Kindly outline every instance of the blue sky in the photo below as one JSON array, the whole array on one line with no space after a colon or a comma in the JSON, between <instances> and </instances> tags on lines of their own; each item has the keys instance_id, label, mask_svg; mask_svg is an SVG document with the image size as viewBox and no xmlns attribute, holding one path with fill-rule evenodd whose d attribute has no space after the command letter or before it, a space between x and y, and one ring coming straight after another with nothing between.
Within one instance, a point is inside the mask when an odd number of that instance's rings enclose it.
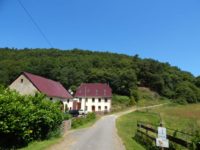
<instances>
[{"instance_id":1,"label":"blue sky","mask_svg":"<svg viewBox=\"0 0 200 150\"><path fill-rule=\"evenodd\" d=\"M21 0L21 1L45 34L55 48L64 49L68 49L77 48L100 51L107 51L127 54L132 55L138 54L143 58L152 58L175 65L184 70L192 72L195 75L200 75L200 8L200 0L36 0ZM0 0L0 47L29 48L48 48L50 47L33 24L30 19L16 0Z\"/></svg>"}]
</instances>

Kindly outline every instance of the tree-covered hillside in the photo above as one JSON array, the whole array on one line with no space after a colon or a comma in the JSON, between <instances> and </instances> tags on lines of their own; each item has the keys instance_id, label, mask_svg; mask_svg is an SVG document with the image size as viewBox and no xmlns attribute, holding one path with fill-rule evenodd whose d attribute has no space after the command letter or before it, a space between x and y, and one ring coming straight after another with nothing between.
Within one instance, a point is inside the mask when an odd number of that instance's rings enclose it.
<instances>
[{"instance_id":1,"label":"tree-covered hillside","mask_svg":"<svg viewBox=\"0 0 200 150\"><path fill-rule=\"evenodd\" d=\"M71 88L74 89L82 83L85 82L98 82L109 83L113 90L113 93L121 95L134 96L137 100L137 86L143 86L148 87L163 96L182 102L200 102L200 77L195 78L191 73L182 71L176 67L172 67L167 63L161 63L152 59L142 59L137 56L130 56L105 52L100 52L84 51L76 49L73 50L63 51L55 49L25 49L21 50L5 48L0 48L0 84L8 86L20 73L24 71L43 76L55 80L60 81L67 89Z\"/></svg>"}]
</instances>

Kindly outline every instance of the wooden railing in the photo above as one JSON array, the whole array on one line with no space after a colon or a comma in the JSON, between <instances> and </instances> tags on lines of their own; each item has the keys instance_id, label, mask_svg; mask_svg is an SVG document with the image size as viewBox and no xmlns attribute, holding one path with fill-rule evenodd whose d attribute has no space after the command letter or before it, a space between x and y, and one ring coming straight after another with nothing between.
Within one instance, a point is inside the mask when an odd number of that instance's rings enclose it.
<instances>
[{"instance_id":1,"label":"wooden railing","mask_svg":"<svg viewBox=\"0 0 200 150\"><path fill-rule=\"evenodd\" d=\"M183 147L187 148L191 147L192 142L191 141L192 137L193 139L193 135L179 131L173 129L167 128L166 128L168 132L167 137L167 139L171 142L175 143ZM142 136L146 136L148 138L153 141L156 141L157 134L158 132L157 127L159 127L150 123L138 121L137 124L137 134ZM187 139L187 140L183 138L174 136L173 134L172 136L173 133L185 135L183 136L188 138ZM199 143L197 146L198 147L200 147Z\"/></svg>"}]
</instances>

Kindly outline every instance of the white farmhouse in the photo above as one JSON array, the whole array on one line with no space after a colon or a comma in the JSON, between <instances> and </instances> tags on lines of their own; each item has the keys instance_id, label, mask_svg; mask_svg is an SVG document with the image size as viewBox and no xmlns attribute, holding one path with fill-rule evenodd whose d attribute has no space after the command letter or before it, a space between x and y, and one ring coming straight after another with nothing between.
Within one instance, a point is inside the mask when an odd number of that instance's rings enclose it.
<instances>
[{"instance_id":1,"label":"white farmhouse","mask_svg":"<svg viewBox=\"0 0 200 150\"><path fill-rule=\"evenodd\" d=\"M63 106L63 110L66 110L66 105L68 108L72 107L73 103L73 98L68 92L62 85L60 82L54 81L40 76L25 72L24 72L8 87L12 90L15 90L21 94L22 95L33 95L33 96L37 93L42 93L48 97L51 101L58 101L62 102Z\"/></svg>"},{"instance_id":2,"label":"white farmhouse","mask_svg":"<svg viewBox=\"0 0 200 150\"><path fill-rule=\"evenodd\" d=\"M85 111L92 112L110 112L111 108L112 96L112 90L108 84L98 83L82 83L78 88L73 99L77 101L77 109L81 109Z\"/></svg>"}]
</instances>

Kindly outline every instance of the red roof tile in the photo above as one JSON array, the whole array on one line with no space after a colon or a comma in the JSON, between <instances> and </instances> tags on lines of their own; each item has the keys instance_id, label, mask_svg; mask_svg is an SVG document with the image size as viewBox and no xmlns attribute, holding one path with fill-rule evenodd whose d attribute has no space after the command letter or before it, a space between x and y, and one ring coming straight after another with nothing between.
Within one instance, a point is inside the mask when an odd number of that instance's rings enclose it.
<instances>
[{"instance_id":1,"label":"red roof tile","mask_svg":"<svg viewBox=\"0 0 200 150\"><path fill-rule=\"evenodd\" d=\"M112 97L112 90L108 84L98 83L84 83L80 85L75 94L75 97Z\"/></svg>"},{"instance_id":2,"label":"red roof tile","mask_svg":"<svg viewBox=\"0 0 200 150\"><path fill-rule=\"evenodd\" d=\"M25 72L22 74L25 75L39 91L44 94L50 97L68 98L72 98L72 97L68 92L62 85L61 83L45 78L40 76Z\"/></svg>"}]
</instances>

